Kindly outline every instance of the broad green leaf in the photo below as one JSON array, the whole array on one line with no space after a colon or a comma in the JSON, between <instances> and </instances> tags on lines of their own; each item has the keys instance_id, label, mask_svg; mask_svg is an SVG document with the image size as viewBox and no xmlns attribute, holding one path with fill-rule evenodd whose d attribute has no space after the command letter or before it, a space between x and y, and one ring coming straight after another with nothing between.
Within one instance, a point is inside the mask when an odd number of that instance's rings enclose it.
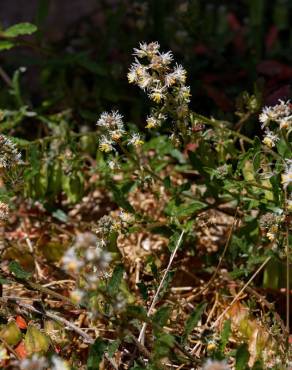
<instances>
[{"instance_id":1,"label":"broad green leaf","mask_svg":"<svg viewBox=\"0 0 292 370\"><path fill-rule=\"evenodd\" d=\"M5 40L1 40L0 43L0 51L3 50L8 50L14 47L16 45L11 41Z\"/></svg>"},{"instance_id":2,"label":"broad green leaf","mask_svg":"<svg viewBox=\"0 0 292 370\"><path fill-rule=\"evenodd\" d=\"M102 360L103 356L107 349L107 345L106 341L102 340L101 338L97 338L92 346L91 345L87 362L87 370L99 370L99 366Z\"/></svg>"},{"instance_id":3,"label":"broad green leaf","mask_svg":"<svg viewBox=\"0 0 292 370\"><path fill-rule=\"evenodd\" d=\"M250 357L248 349L246 344L242 344L237 350L235 358L236 360L235 370L244 370L249 369L248 365L249 357Z\"/></svg>"},{"instance_id":4,"label":"broad green leaf","mask_svg":"<svg viewBox=\"0 0 292 370\"><path fill-rule=\"evenodd\" d=\"M187 337L197 325L207 305L207 303L205 302L201 302L196 308L195 310L188 318L185 325L184 336L184 341Z\"/></svg>"},{"instance_id":5,"label":"broad green leaf","mask_svg":"<svg viewBox=\"0 0 292 370\"><path fill-rule=\"evenodd\" d=\"M17 278L22 279L28 279L31 275L32 274L26 271L21 267L17 261L11 261L9 264L9 268L10 272L12 272Z\"/></svg>"},{"instance_id":6,"label":"broad green leaf","mask_svg":"<svg viewBox=\"0 0 292 370\"><path fill-rule=\"evenodd\" d=\"M20 23L12 26L5 30L3 33L5 37L9 37L13 38L22 35L29 35L35 32L36 32L37 28L36 26L30 23L26 22L22 23Z\"/></svg>"}]
</instances>

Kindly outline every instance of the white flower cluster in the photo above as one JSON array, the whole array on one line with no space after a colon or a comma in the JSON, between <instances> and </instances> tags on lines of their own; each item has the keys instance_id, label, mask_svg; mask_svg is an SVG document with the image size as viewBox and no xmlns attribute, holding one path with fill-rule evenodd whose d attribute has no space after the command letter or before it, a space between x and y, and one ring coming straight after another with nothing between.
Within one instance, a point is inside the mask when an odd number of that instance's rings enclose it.
<instances>
[{"instance_id":1,"label":"white flower cluster","mask_svg":"<svg viewBox=\"0 0 292 370\"><path fill-rule=\"evenodd\" d=\"M21 154L18 151L14 143L9 139L3 135L0 135L0 168L8 169L17 165L22 164L21 158Z\"/></svg>"},{"instance_id":2,"label":"white flower cluster","mask_svg":"<svg viewBox=\"0 0 292 370\"><path fill-rule=\"evenodd\" d=\"M172 65L173 59L173 54L169 51L165 53L160 52L160 46L157 41L150 43L140 43L139 48L134 50L135 62L132 64L128 73L128 79L130 83L134 83L146 92L151 100L159 106L155 109L153 109L152 114L147 118L146 127L150 129L160 126L167 118L167 112L173 120L185 121L189 112L188 104L190 100L190 88L185 86L186 80L186 70L179 64ZM139 60L143 60L144 64Z\"/></svg>"},{"instance_id":3,"label":"white flower cluster","mask_svg":"<svg viewBox=\"0 0 292 370\"><path fill-rule=\"evenodd\" d=\"M113 111L110 113L106 112L102 113L100 117L97 122L97 126L99 126L103 133L99 140L99 149L106 153L112 152L115 148L115 144L119 142L126 133L123 122L123 117L117 111ZM139 133L133 133L128 139L128 145L134 145L136 148L144 143ZM118 167L113 159L109 163L109 168L113 169Z\"/></svg>"},{"instance_id":4,"label":"white flower cluster","mask_svg":"<svg viewBox=\"0 0 292 370\"><path fill-rule=\"evenodd\" d=\"M264 107L262 112L259 116L259 120L262 124L261 128L265 129L265 136L262 142L270 148L274 147L279 139L279 130L290 130L292 127L292 106L289 101L285 102L279 99L279 103L271 107Z\"/></svg>"},{"instance_id":5,"label":"white flower cluster","mask_svg":"<svg viewBox=\"0 0 292 370\"><path fill-rule=\"evenodd\" d=\"M111 254L103 249L107 243L102 239L98 239L96 235L90 232L86 232L78 235L72 247L68 249L63 257L62 262L64 269L69 272L77 274L83 278L85 282L84 289L88 291L96 288L97 284L102 276L104 275L105 271L108 267L111 260ZM71 298L79 303L86 294L81 290L77 289L72 292Z\"/></svg>"}]
</instances>

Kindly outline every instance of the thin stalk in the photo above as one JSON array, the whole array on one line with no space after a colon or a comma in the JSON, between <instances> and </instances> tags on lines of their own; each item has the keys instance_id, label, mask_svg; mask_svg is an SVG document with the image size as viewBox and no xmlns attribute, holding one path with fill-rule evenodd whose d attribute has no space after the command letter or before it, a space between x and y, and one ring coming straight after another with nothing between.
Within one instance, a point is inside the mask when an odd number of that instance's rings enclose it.
<instances>
[{"instance_id":1,"label":"thin stalk","mask_svg":"<svg viewBox=\"0 0 292 370\"><path fill-rule=\"evenodd\" d=\"M232 306L238 299L244 291L247 288L257 275L264 267L270 260L273 257L271 256L270 256L265 259L265 260L259 267L247 282L240 290L237 294L232 301L219 316L216 320L212 325L211 328L214 328L225 315Z\"/></svg>"},{"instance_id":2,"label":"thin stalk","mask_svg":"<svg viewBox=\"0 0 292 370\"><path fill-rule=\"evenodd\" d=\"M180 245L185 232L184 229L181 233L176 245L176 246L171 255L170 258L168 265L161 280L157 290L150 306L147 313L147 316L150 316L151 313L156 304L161 290L164 282L169 271L175 256ZM147 323L144 323L140 332L138 339L139 342L143 344L144 340L145 333L147 325Z\"/></svg>"}]
</instances>

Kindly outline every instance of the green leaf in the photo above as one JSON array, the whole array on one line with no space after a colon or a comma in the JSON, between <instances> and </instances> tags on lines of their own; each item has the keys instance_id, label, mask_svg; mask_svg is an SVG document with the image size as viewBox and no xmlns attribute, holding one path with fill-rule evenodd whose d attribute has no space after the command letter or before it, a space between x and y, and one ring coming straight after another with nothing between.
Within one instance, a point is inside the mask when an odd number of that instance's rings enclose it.
<instances>
[{"instance_id":1,"label":"green leaf","mask_svg":"<svg viewBox=\"0 0 292 370\"><path fill-rule=\"evenodd\" d=\"M120 284L121 283L124 271L124 269L123 265L117 265L114 270L111 278L108 284L108 293L112 296L116 294L118 292Z\"/></svg>"},{"instance_id":2,"label":"green leaf","mask_svg":"<svg viewBox=\"0 0 292 370\"><path fill-rule=\"evenodd\" d=\"M0 276L0 283L1 285L6 284L12 284L12 281L6 279Z\"/></svg>"},{"instance_id":3,"label":"green leaf","mask_svg":"<svg viewBox=\"0 0 292 370\"><path fill-rule=\"evenodd\" d=\"M153 347L154 356L153 356L155 361L168 356L169 353L174 344L175 340L173 336L169 334L165 333L161 333L156 339L154 343L154 349Z\"/></svg>"},{"instance_id":4,"label":"green leaf","mask_svg":"<svg viewBox=\"0 0 292 370\"><path fill-rule=\"evenodd\" d=\"M190 203L186 204L184 203L177 206L174 201L170 201L166 207L165 212L171 216L178 217L184 217L189 216L198 211L203 209L207 206L205 203L198 201L193 201Z\"/></svg>"},{"instance_id":5,"label":"green leaf","mask_svg":"<svg viewBox=\"0 0 292 370\"><path fill-rule=\"evenodd\" d=\"M5 30L3 33L5 37L9 37L13 38L22 35L29 35L37 31L37 27L34 25L30 23L26 22L22 23L20 23L12 26Z\"/></svg>"},{"instance_id":6,"label":"green leaf","mask_svg":"<svg viewBox=\"0 0 292 370\"><path fill-rule=\"evenodd\" d=\"M0 42L0 51L3 50L8 50L14 47L15 45L12 41L2 40Z\"/></svg>"},{"instance_id":7,"label":"green leaf","mask_svg":"<svg viewBox=\"0 0 292 370\"><path fill-rule=\"evenodd\" d=\"M180 233L179 232L175 232L171 237L169 240L168 246L168 250L169 248L170 252L174 252L173 251L175 248L177 244L180 237Z\"/></svg>"},{"instance_id":8,"label":"green leaf","mask_svg":"<svg viewBox=\"0 0 292 370\"><path fill-rule=\"evenodd\" d=\"M223 353L224 350L229 340L229 339L231 332L231 320L226 320L224 324L223 329L221 334L220 347L220 351Z\"/></svg>"},{"instance_id":9,"label":"green leaf","mask_svg":"<svg viewBox=\"0 0 292 370\"><path fill-rule=\"evenodd\" d=\"M106 341L102 340L101 338L97 338L92 346L91 345L87 362L87 370L99 370L99 366L102 360L103 356L107 349L107 345Z\"/></svg>"},{"instance_id":10,"label":"green leaf","mask_svg":"<svg viewBox=\"0 0 292 370\"><path fill-rule=\"evenodd\" d=\"M164 327L166 324L169 318L171 311L171 307L166 305L161 307L160 307L153 316L152 321L153 319L153 322L161 327Z\"/></svg>"},{"instance_id":11,"label":"green leaf","mask_svg":"<svg viewBox=\"0 0 292 370\"><path fill-rule=\"evenodd\" d=\"M118 339L112 342L108 345L108 353L109 357L113 357L113 356L118 349L120 345L121 341L122 340Z\"/></svg>"},{"instance_id":12,"label":"green leaf","mask_svg":"<svg viewBox=\"0 0 292 370\"><path fill-rule=\"evenodd\" d=\"M244 370L249 369L248 365L249 355L250 357L249 352L247 346L248 345L244 343L237 349L236 356L235 355L236 362L235 369L238 370Z\"/></svg>"},{"instance_id":13,"label":"green leaf","mask_svg":"<svg viewBox=\"0 0 292 370\"><path fill-rule=\"evenodd\" d=\"M11 261L9 264L9 268L10 272L11 272L17 277L15 278L24 279L28 279L31 275L31 273L27 272L21 267L17 261Z\"/></svg>"},{"instance_id":14,"label":"green leaf","mask_svg":"<svg viewBox=\"0 0 292 370\"><path fill-rule=\"evenodd\" d=\"M184 333L184 335L183 337L185 341L187 337L197 325L207 305L207 303L205 302L201 302L196 308L196 309L188 318L186 322Z\"/></svg>"},{"instance_id":15,"label":"green leaf","mask_svg":"<svg viewBox=\"0 0 292 370\"><path fill-rule=\"evenodd\" d=\"M114 199L117 204L121 207L127 211L131 213L134 213L134 209L125 197L123 192L113 183L112 182L108 184L113 194Z\"/></svg>"}]
</instances>

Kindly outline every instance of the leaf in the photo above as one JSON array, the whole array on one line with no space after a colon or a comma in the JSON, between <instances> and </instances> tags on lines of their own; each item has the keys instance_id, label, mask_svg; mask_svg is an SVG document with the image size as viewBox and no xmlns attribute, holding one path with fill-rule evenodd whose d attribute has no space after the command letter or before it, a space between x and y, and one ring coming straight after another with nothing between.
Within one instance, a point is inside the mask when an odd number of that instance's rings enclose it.
<instances>
[{"instance_id":1,"label":"leaf","mask_svg":"<svg viewBox=\"0 0 292 370\"><path fill-rule=\"evenodd\" d=\"M91 345L87 362L87 370L99 370L99 366L104 354L107 349L107 345L106 341L102 340L101 338L97 338L92 346Z\"/></svg>"},{"instance_id":2,"label":"leaf","mask_svg":"<svg viewBox=\"0 0 292 370\"><path fill-rule=\"evenodd\" d=\"M16 318L16 322L17 326L21 329L27 329L27 324L25 320L22 316L18 315Z\"/></svg>"},{"instance_id":3,"label":"leaf","mask_svg":"<svg viewBox=\"0 0 292 370\"><path fill-rule=\"evenodd\" d=\"M6 325L4 326L0 332L0 338L6 342L9 345L13 346L17 344L21 340L22 336L22 334L20 330L15 321L11 321Z\"/></svg>"},{"instance_id":4,"label":"leaf","mask_svg":"<svg viewBox=\"0 0 292 370\"><path fill-rule=\"evenodd\" d=\"M168 247L168 249L171 251L169 252L173 252L173 251L175 248L177 244L180 237L180 233L176 231L171 237L169 240Z\"/></svg>"},{"instance_id":5,"label":"leaf","mask_svg":"<svg viewBox=\"0 0 292 370\"><path fill-rule=\"evenodd\" d=\"M7 284L12 284L12 281L6 279L1 277L0 275L0 285Z\"/></svg>"},{"instance_id":6,"label":"leaf","mask_svg":"<svg viewBox=\"0 0 292 370\"><path fill-rule=\"evenodd\" d=\"M220 347L220 351L223 353L226 346L229 340L229 339L231 332L231 320L226 320L224 324L223 329L221 333Z\"/></svg>"},{"instance_id":7,"label":"leaf","mask_svg":"<svg viewBox=\"0 0 292 370\"><path fill-rule=\"evenodd\" d=\"M154 343L154 347L153 350L154 354L153 356L156 361L162 358L167 357L170 351L174 344L175 339L172 335L165 333L161 333L156 339Z\"/></svg>"},{"instance_id":8,"label":"leaf","mask_svg":"<svg viewBox=\"0 0 292 370\"><path fill-rule=\"evenodd\" d=\"M248 364L249 356L250 356L248 351L247 344L243 343L237 350L235 358L236 360L235 370L244 370L249 369Z\"/></svg>"},{"instance_id":9,"label":"leaf","mask_svg":"<svg viewBox=\"0 0 292 370\"><path fill-rule=\"evenodd\" d=\"M197 325L207 305L207 303L205 302L201 302L196 308L196 309L188 318L186 322L184 333L184 335L183 337L185 341L187 337Z\"/></svg>"},{"instance_id":10,"label":"leaf","mask_svg":"<svg viewBox=\"0 0 292 370\"><path fill-rule=\"evenodd\" d=\"M123 265L117 265L114 270L111 278L108 284L108 293L112 296L116 294L118 292L121 281L123 276L124 270L124 269Z\"/></svg>"},{"instance_id":11,"label":"leaf","mask_svg":"<svg viewBox=\"0 0 292 370\"><path fill-rule=\"evenodd\" d=\"M27 357L27 352L26 350L24 341L22 340L17 346L14 350L16 352L20 359L23 359Z\"/></svg>"},{"instance_id":12,"label":"leaf","mask_svg":"<svg viewBox=\"0 0 292 370\"><path fill-rule=\"evenodd\" d=\"M32 325L29 325L24 339L25 345L28 355L30 355L34 353L41 353L43 354L47 352L50 346L50 339L47 335L43 333L36 327Z\"/></svg>"},{"instance_id":13,"label":"leaf","mask_svg":"<svg viewBox=\"0 0 292 370\"><path fill-rule=\"evenodd\" d=\"M30 23L26 22L22 23L19 23L10 27L3 32L3 34L5 37L9 37L13 38L22 35L29 35L37 31L37 27L34 25Z\"/></svg>"},{"instance_id":14,"label":"leaf","mask_svg":"<svg viewBox=\"0 0 292 370\"><path fill-rule=\"evenodd\" d=\"M9 264L9 268L10 272L11 272L17 277L15 278L24 279L28 279L31 275L31 273L25 271L20 265L17 261L11 261Z\"/></svg>"},{"instance_id":15,"label":"leaf","mask_svg":"<svg viewBox=\"0 0 292 370\"><path fill-rule=\"evenodd\" d=\"M169 318L171 311L171 307L166 305L161 307L155 312L155 313L152 318L153 322L163 328L166 324Z\"/></svg>"},{"instance_id":16,"label":"leaf","mask_svg":"<svg viewBox=\"0 0 292 370\"><path fill-rule=\"evenodd\" d=\"M133 213L135 212L133 208L126 198L125 198L124 194L113 182L109 183L109 186L113 194L114 199L117 204L128 212Z\"/></svg>"},{"instance_id":17,"label":"leaf","mask_svg":"<svg viewBox=\"0 0 292 370\"><path fill-rule=\"evenodd\" d=\"M3 50L9 50L15 46L15 44L11 41L5 40L1 40L0 43L0 51Z\"/></svg>"},{"instance_id":18,"label":"leaf","mask_svg":"<svg viewBox=\"0 0 292 370\"><path fill-rule=\"evenodd\" d=\"M171 216L178 217L184 217L189 216L198 211L203 209L207 206L205 203L198 201L194 201L188 204L183 203L178 206L175 205L174 201L170 201L166 207L165 212Z\"/></svg>"}]
</instances>

